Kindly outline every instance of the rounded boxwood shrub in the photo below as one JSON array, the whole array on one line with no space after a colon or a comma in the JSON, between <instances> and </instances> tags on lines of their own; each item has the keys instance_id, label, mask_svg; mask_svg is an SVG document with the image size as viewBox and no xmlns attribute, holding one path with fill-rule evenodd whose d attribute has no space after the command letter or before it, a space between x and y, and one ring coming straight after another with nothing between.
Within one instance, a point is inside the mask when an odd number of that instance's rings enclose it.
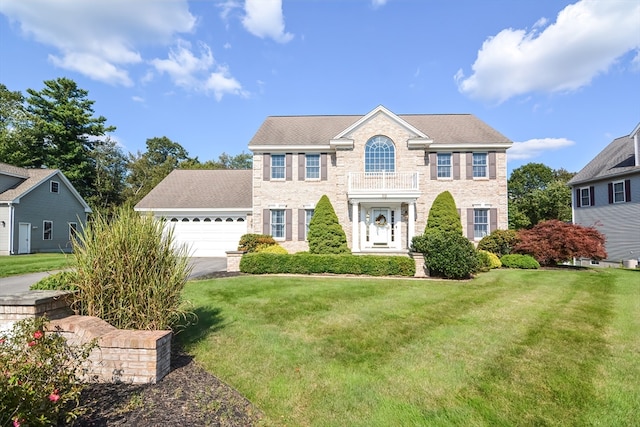
<instances>
[{"instance_id":1,"label":"rounded boxwood shrub","mask_svg":"<svg viewBox=\"0 0 640 427\"><path fill-rule=\"evenodd\" d=\"M479 264L478 271L487 271L491 269L500 268L502 264L499 258L496 254L483 250L477 250L477 255Z\"/></svg>"},{"instance_id":2,"label":"rounded boxwood shrub","mask_svg":"<svg viewBox=\"0 0 640 427\"><path fill-rule=\"evenodd\" d=\"M540 265L536 259L529 255L517 254L509 254L501 257L500 260L503 267L507 268L530 269L536 269L540 268Z\"/></svg>"},{"instance_id":3,"label":"rounded boxwood shrub","mask_svg":"<svg viewBox=\"0 0 640 427\"><path fill-rule=\"evenodd\" d=\"M431 231L426 233L423 240L419 239L418 242L413 242L423 247L425 261L425 265L429 270L431 276L455 279L462 279L469 278L472 273L476 271L478 264L478 260L474 245L466 238L456 231L443 232L435 231Z\"/></svg>"},{"instance_id":4,"label":"rounded boxwood shrub","mask_svg":"<svg viewBox=\"0 0 640 427\"><path fill-rule=\"evenodd\" d=\"M285 248L280 245L276 243L277 244L263 245L259 245L257 248L256 252L261 253L285 254L289 253L288 252Z\"/></svg>"}]
</instances>

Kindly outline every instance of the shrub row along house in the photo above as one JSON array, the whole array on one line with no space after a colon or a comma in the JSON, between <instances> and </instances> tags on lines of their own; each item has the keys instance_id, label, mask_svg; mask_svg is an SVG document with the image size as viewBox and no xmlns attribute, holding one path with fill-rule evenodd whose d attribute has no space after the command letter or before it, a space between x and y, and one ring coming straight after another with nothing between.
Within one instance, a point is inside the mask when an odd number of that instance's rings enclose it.
<instances>
[{"instance_id":1,"label":"shrub row along house","mask_svg":"<svg viewBox=\"0 0 640 427\"><path fill-rule=\"evenodd\" d=\"M288 116L268 117L248 144L253 156L253 169L249 171L174 171L135 206L136 211L150 212L174 225L176 241L189 243L194 256L224 256L226 251L236 249L240 236L245 233L270 234L290 252L307 250L306 234L315 205L323 195L327 195L346 234L351 251L355 253L408 253L412 237L424 231L430 206L437 195L446 190L454 196L465 234L470 240L478 240L495 229L508 228L507 207L507 149L513 144L509 139L474 116L467 114L429 114L397 115L381 105L365 115L307 116Z\"/></svg>"},{"instance_id":2,"label":"shrub row along house","mask_svg":"<svg viewBox=\"0 0 640 427\"><path fill-rule=\"evenodd\" d=\"M600 262L585 260L587 263L607 266L625 263L634 267L640 258L640 125L639 123L630 135L615 139L569 181L573 196L573 222L585 226L593 227L606 236L607 259Z\"/></svg>"},{"instance_id":3,"label":"shrub row along house","mask_svg":"<svg viewBox=\"0 0 640 427\"><path fill-rule=\"evenodd\" d=\"M71 238L84 224L91 209L59 169L29 169L17 167L0 162L0 255L28 254L34 252L71 252Z\"/></svg>"}]
</instances>

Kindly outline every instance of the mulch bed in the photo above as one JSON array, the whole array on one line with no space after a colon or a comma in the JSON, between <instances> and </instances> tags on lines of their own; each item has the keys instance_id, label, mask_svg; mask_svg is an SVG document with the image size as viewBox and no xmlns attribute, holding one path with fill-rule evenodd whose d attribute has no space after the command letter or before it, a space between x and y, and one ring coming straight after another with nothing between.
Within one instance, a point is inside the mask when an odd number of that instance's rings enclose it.
<instances>
[{"instance_id":1,"label":"mulch bed","mask_svg":"<svg viewBox=\"0 0 640 427\"><path fill-rule=\"evenodd\" d=\"M172 359L171 372L156 384L90 384L83 390L80 403L86 411L73 426L97 426L101 427L116 426L157 427L208 426L241 426L245 427L256 426L263 417L262 413L239 393L200 367L188 354L175 349Z\"/></svg>"}]
</instances>

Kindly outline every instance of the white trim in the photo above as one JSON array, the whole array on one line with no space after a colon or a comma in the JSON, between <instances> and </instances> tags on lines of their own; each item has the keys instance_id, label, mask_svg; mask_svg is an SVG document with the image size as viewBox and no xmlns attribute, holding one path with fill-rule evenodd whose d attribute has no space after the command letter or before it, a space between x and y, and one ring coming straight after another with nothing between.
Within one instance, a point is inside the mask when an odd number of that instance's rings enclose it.
<instances>
[{"instance_id":1,"label":"white trim","mask_svg":"<svg viewBox=\"0 0 640 427\"><path fill-rule=\"evenodd\" d=\"M444 151L470 151L474 150L477 152L489 150L506 150L511 147L514 143L499 143L435 143L429 146L429 151L433 152Z\"/></svg>"},{"instance_id":2,"label":"white trim","mask_svg":"<svg viewBox=\"0 0 640 427\"><path fill-rule=\"evenodd\" d=\"M333 140L342 138L349 134L376 115L383 114L421 138L429 139L428 136L383 106L380 105L334 137Z\"/></svg>"},{"instance_id":3,"label":"white trim","mask_svg":"<svg viewBox=\"0 0 640 427\"><path fill-rule=\"evenodd\" d=\"M275 152L280 153L299 152L303 152L307 153L316 152L320 153L325 152L333 150L332 149L331 145L261 145L251 146L251 145L247 148L255 154L273 153Z\"/></svg>"}]
</instances>

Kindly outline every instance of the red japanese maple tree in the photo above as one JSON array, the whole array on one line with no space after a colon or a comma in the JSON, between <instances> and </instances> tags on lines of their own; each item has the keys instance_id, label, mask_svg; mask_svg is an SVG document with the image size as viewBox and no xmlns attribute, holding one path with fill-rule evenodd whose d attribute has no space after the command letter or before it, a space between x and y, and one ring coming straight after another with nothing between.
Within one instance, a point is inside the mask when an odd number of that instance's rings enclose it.
<instances>
[{"instance_id":1,"label":"red japanese maple tree","mask_svg":"<svg viewBox=\"0 0 640 427\"><path fill-rule=\"evenodd\" d=\"M599 260L608 257L605 248L605 236L593 227L587 227L555 220L547 220L539 223L531 229L518 231L519 242L514 247L512 252L532 255L541 265L550 266L570 260L575 257L581 257Z\"/></svg>"}]
</instances>

